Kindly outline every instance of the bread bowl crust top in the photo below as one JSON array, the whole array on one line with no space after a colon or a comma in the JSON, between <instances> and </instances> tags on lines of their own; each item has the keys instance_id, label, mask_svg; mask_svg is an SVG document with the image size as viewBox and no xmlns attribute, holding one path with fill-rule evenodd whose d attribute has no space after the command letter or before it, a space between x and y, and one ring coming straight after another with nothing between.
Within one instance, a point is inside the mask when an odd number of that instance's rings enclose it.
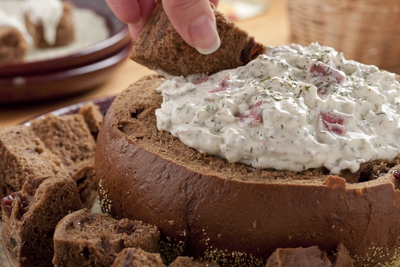
<instances>
[{"instance_id":1,"label":"bread bowl crust top","mask_svg":"<svg viewBox=\"0 0 400 267\"><path fill-rule=\"evenodd\" d=\"M164 80L159 76L148 76L132 85L117 97L105 116L98 138L96 150L96 174L99 184L100 202L104 211L114 217L138 220L157 225L164 237L183 246L186 254L213 260L223 260L240 265L245 263L262 264L276 248L319 246L320 250L333 251L339 243L343 243L355 260L354 266L374 266L378 263L384 265L399 259L400 233L400 201L399 182L394 178L393 171L397 169L397 159L385 162L394 167L386 174L374 180L361 183L350 183L354 176L331 176L322 169L296 173L284 171L258 170L242 164L232 164L213 156L205 155L186 147L170 134L156 130L154 110L163 102L155 90Z\"/></svg>"}]
</instances>

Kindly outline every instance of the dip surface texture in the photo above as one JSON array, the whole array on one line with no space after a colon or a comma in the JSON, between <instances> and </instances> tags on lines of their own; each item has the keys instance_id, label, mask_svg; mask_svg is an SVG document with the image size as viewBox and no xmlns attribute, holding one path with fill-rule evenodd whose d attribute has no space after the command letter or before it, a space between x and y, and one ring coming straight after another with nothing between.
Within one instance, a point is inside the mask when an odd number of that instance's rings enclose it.
<instances>
[{"instance_id":1,"label":"dip surface texture","mask_svg":"<svg viewBox=\"0 0 400 267\"><path fill-rule=\"evenodd\" d=\"M342 54L331 48L314 43L307 47L297 45L269 47L266 54L261 56L242 67L217 73L208 77L192 76L187 78L175 77L167 81L158 89L162 94L164 99L161 108L156 111L158 129L170 132L187 145L200 151L226 158L231 163L238 162L245 163L257 168L269 168L282 169L296 172L311 168L326 167L334 175L344 168L356 173L362 163L378 159L392 159L398 154L400 143L399 115L400 85L395 79L395 75L371 66L345 59Z\"/></svg>"}]
</instances>

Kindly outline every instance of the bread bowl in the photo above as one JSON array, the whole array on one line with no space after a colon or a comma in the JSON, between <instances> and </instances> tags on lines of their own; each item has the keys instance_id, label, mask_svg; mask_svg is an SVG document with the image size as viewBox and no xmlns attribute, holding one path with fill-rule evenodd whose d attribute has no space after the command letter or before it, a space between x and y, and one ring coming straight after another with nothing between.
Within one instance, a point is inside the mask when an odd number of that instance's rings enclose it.
<instances>
[{"instance_id":1,"label":"bread bowl","mask_svg":"<svg viewBox=\"0 0 400 267\"><path fill-rule=\"evenodd\" d=\"M332 251L342 242L355 260L354 266L389 266L399 260L400 230L400 203L398 159L388 160L378 160L362 164L356 173L345 170L333 176L324 168L311 169L297 173L286 171L256 169L240 163L229 163L223 159L198 152L186 146L169 133L157 131L155 111L161 104L163 98L155 90L166 80L159 76L148 76L136 82L118 96L105 115L98 138L95 161L96 175L99 185L100 201L103 211L117 218L129 218L157 225L161 231L164 244L171 243L175 244L169 252L182 253L200 258L215 260L223 264L261 266L276 248L305 247L317 245L321 250ZM371 166L378 166L383 161L390 170L385 174L373 180L361 182Z\"/></svg>"},{"instance_id":2,"label":"bread bowl","mask_svg":"<svg viewBox=\"0 0 400 267\"><path fill-rule=\"evenodd\" d=\"M229 67L223 65L215 67L182 41L173 29L159 5L134 44L130 58L152 69L160 69L169 80L159 76L148 76L136 82L117 97L104 118L98 138L95 162L102 210L114 217L139 220L156 225L162 233L163 256L168 263L179 254L217 262L224 266L263 266L266 260L277 248L318 247L329 254L341 243L348 249L357 266L390 265L399 260L400 214L400 176L397 138L385 135L391 131L400 133L395 119L384 119L372 132L369 122L384 114L380 100L386 97L397 115L400 86L391 74L381 74L376 67L361 67L355 62L346 61L342 55L331 48L313 44L306 48L293 45L267 49L266 55L255 54L244 68L223 70ZM235 63L242 48L231 46L233 50L228 59ZM354 134L357 127L375 134L372 138L359 134ZM369 141L383 135L385 140L365 145L364 137ZM386 86L386 92L376 90L371 87L380 82ZM370 157L360 156L359 151L371 149ZM350 103L341 102L347 96L354 97ZM382 148L391 155L374 153ZM293 113L292 104L302 106ZM282 109L283 113L268 113L275 109ZM240 137L232 141L227 133ZM222 71L206 77L195 75L201 73L207 75ZM292 122L297 120L302 125L293 126ZM228 33L237 29L231 25ZM226 129L232 121L238 123ZM156 40L151 46L149 40ZM321 150L313 149L321 145Z\"/></svg>"}]
</instances>

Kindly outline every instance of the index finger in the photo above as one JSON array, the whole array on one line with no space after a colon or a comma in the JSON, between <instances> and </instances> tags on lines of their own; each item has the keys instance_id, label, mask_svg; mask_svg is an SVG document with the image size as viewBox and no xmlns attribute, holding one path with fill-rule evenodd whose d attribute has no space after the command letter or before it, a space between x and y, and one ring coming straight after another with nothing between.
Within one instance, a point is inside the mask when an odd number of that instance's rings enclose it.
<instances>
[{"instance_id":1,"label":"index finger","mask_svg":"<svg viewBox=\"0 0 400 267\"><path fill-rule=\"evenodd\" d=\"M105 0L118 19L128 24L132 36L135 40L143 28L145 23L151 14L155 6L155 0Z\"/></svg>"}]
</instances>

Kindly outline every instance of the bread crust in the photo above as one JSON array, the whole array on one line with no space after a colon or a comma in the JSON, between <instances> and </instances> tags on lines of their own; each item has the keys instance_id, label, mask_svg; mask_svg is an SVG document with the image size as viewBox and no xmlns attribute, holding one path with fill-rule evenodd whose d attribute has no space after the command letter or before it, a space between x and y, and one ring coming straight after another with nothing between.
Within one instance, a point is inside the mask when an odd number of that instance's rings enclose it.
<instances>
[{"instance_id":1,"label":"bread crust","mask_svg":"<svg viewBox=\"0 0 400 267\"><path fill-rule=\"evenodd\" d=\"M183 245L187 255L240 265L246 263L255 266L265 264L265 260L278 248L287 248L317 246L327 252L335 250L339 243L343 243L355 260L354 266L374 266L378 263L387 264L399 259L400 235L400 198L399 183L394 177L396 166L386 174L376 179L360 183L347 183L344 178L325 174L321 171L296 173L270 170L258 170L238 164L225 163L212 171L194 162L190 165L177 155L171 157L174 147L161 137L171 134L145 128L142 122L154 120L154 107L160 104L162 99L154 90L165 80L159 76L146 77L132 85L117 97L105 116L98 138L95 162L96 174L100 188L100 197L103 210L114 217L139 220L156 225L164 237ZM210 157L209 165L224 161L216 157L202 155L190 148L182 149L182 158L190 152L202 159ZM230 170L247 170L250 175L261 174L261 178L249 178L244 174L238 175Z\"/></svg>"}]
</instances>

